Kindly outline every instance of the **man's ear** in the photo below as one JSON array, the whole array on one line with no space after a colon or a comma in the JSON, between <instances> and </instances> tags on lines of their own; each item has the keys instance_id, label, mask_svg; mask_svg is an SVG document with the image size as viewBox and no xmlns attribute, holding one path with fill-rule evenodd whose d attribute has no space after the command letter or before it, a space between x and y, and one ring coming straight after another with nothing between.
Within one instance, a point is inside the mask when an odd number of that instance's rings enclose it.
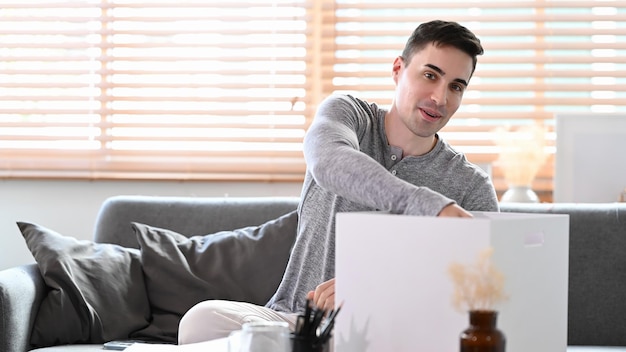
<instances>
[{"instance_id":1,"label":"man's ear","mask_svg":"<svg viewBox=\"0 0 626 352\"><path fill-rule=\"evenodd\" d=\"M395 82L397 83L398 78L400 74L404 67L405 62L402 56L397 56L399 57L396 57L393 63L392 70L392 76Z\"/></svg>"}]
</instances>

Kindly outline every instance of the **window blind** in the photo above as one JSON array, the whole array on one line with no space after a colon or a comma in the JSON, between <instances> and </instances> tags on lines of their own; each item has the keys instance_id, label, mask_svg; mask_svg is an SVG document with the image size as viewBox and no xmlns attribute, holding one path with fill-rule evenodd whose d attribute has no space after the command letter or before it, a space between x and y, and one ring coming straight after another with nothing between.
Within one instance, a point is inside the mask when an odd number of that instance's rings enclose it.
<instances>
[{"instance_id":1,"label":"window blind","mask_svg":"<svg viewBox=\"0 0 626 352\"><path fill-rule=\"evenodd\" d=\"M551 198L554 152L554 114L559 113L579 113L626 112L626 3L618 1L574 1L552 0L520 1L396 1L390 2L337 0L334 39L334 60L327 65L324 85L329 90L354 94L388 107L393 97L393 82L390 75L392 59L400 54L406 40L417 24L434 19L456 20L476 33L485 47L485 54L479 57L477 69L465 94L462 106L442 132L442 136L476 163L490 165L497 190L501 192L508 188L497 160L501 150L495 142L498 127L514 132L537 123L547 130L545 148L548 156L531 187Z\"/></svg>"},{"instance_id":2,"label":"window blind","mask_svg":"<svg viewBox=\"0 0 626 352\"><path fill-rule=\"evenodd\" d=\"M554 114L561 112L626 112L626 4L619 1L532 0L524 1L394 1L354 0L160 1L87 0L81 1L0 1L0 102L0 177L152 178L167 179L302 180L304 169L300 143L320 100L334 92L350 93L383 106L391 104L394 88L390 73L393 60L400 53L409 34L421 22L438 18L460 22L479 35L485 48L460 109L441 135L479 164L496 163L499 149L493 140L496 127L513 129L539 122L548 128L548 157L532 187L548 194L552 188L554 141ZM497 190L506 189L501 169L495 164L492 169Z\"/></svg>"},{"instance_id":3,"label":"window blind","mask_svg":"<svg viewBox=\"0 0 626 352\"><path fill-rule=\"evenodd\" d=\"M168 179L246 179L279 180L301 179L304 171L301 142L310 116L307 88L312 80L309 68L312 56L308 48L314 40L308 37L309 5L307 1L122 1L38 1L0 2L0 41L2 48L0 79L1 98L0 115L0 170L4 177L150 178Z\"/></svg>"}]
</instances>

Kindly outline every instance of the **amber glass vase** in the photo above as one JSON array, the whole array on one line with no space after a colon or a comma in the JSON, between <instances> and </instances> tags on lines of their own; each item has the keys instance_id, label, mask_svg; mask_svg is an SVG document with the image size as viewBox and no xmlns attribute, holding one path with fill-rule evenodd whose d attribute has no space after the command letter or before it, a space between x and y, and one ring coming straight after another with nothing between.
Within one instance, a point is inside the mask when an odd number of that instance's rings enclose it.
<instances>
[{"instance_id":1,"label":"amber glass vase","mask_svg":"<svg viewBox=\"0 0 626 352\"><path fill-rule=\"evenodd\" d=\"M506 339L504 333L497 328L497 311L476 310L469 313L470 326L460 334L460 352L504 352Z\"/></svg>"}]
</instances>

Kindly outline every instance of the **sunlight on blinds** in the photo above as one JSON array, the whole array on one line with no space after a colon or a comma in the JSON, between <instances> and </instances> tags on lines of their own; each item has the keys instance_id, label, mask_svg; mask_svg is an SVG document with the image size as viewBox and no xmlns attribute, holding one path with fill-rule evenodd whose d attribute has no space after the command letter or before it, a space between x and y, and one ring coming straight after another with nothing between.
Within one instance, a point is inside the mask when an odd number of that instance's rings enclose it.
<instances>
[{"instance_id":1,"label":"sunlight on blinds","mask_svg":"<svg viewBox=\"0 0 626 352\"><path fill-rule=\"evenodd\" d=\"M428 1L326 0L144 1L116 0L0 1L0 177L49 177L194 179L301 180L303 176L302 139L320 100L333 92L349 93L387 107L393 98L392 62L417 24L437 18L460 22L478 34L485 48L459 111L441 134L474 162L490 165L499 153L493 137L496 127L518 128L539 122L548 128L548 158L532 188L549 193L552 188L555 113L577 112L626 112L626 2L603 0L529 0L525 1L467 0ZM496 188L505 189L501 171L493 165Z\"/></svg>"},{"instance_id":2,"label":"sunlight on blinds","mask_svg":"<svg viewBox=\"0 0 626 352\"><path fill-rule=\"evenodd\" d=\"M0 59L0 147L3 153L2 164L22 153L13 150L31 151L56 149L79 150L96 150L101 147L97 139L102 131L98 128L100 103L95 99L99 94L98 83L100 78L97 72L101 66L97 59L101 50L95 46L99 40L98 34L100 9L87 2L74 2L71 11L59 6L46 7L54 4L50 2L42 4L36 1L27 1L19 3L1 3L0 40L2 48ZM11 165L3 165L5 169Z\"/></svg>"},{"instance_id":3,"label":"sunlight on blinds","mask_svg":"<svg viewBox=\"0 0 626 352\"><path fill-rule=\"evenodd\" d=\"M147 3L113 0L56 2L37 1L1 3L0 39L5 50L0 62L4 105L0 109L0 148L8 156L1 161L5 176L27 170L91 177L150 177L207 178L300 178L304 170L301 154L301 143L307 123L307 1L179 2L167 1Z\"/></svg>"},{"instance_id":4,"label":"sunlight on blinds","mask_svg":"<svg viewBox=\"0 0 626 352\"><path fill-rule=\"evenodd\" d=\"M325 69L334 73L326 75L333 78L327 82L333 91L349 93L388 106L393 98L393 83L390 73L393 59L400 54L407 38L418 23L438 18L460 22L478 35L485 49L485 54L479 58L477 69L465 94L462 106L441 134L445 138L475 162L489 164L495 161L499 151L494 142L494 130L498 127L514 129L540 122L549 128L549 151L551 155L535 181L534 188L543 191L552 190L554 139L554 114L561 112L626 112L626 3L614 1L457 1L419 2L419 6L408 6L416 2L395 1L391 4L372 0L359 1L337 0L335 61ZM507 189L497 165L493 169L497 189Z\"/></svg>"}]
</instances>

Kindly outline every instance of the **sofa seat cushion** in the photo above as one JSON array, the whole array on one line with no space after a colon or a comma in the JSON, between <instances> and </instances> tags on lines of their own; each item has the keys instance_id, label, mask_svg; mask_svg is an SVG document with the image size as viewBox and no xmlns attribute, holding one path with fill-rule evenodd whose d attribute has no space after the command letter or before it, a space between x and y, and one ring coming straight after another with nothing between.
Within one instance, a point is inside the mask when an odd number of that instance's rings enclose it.
<instances>
[{"instance_id":1,"label":"sofa seat cushion","mask_svg":"<svg viewBox=\"0 0 626 352\"><path fill-rule=\"evenodd\" d=\"M103 350L103 344L76 344L74 345L63 345L48 347L40 348L28 351L31 352L97 352L95 351L102 352Z\"/></svg>"}]
</instances>

